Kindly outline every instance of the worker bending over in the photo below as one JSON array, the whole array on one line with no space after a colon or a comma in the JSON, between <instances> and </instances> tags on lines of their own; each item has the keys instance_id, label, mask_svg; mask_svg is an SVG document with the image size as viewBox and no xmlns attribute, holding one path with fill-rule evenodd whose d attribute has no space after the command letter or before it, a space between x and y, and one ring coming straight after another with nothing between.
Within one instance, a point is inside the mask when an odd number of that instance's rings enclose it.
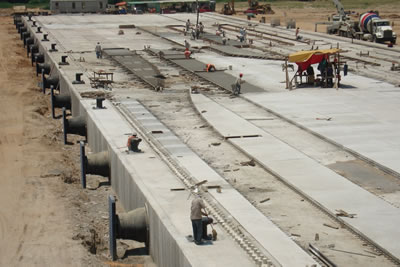
<instances>
[{"instance_id":1,"label":"worker bending over","mask_svg":"<svg viewBox=\"0 0 400 267\"><path fill-rule=\"evenodd\" d=\"M186 48L184 54L186 59L190 59L191 53L188 48Z\"/></svg>"},{"instance_id":2,"label":"worker bending over","mask_svg":"<svg viewBox=\"0 0 400 267\"><path fill-rule=\"evenodd\" d=\"M215 65L211 64L206 64L206 66L205 70L208 72L212 72L216 71L216 69Z\"/></svg>"},{"instance_id":3,"label":"worker bending over","mask_svg":"<svg viewBox=\"0 0 400 267\"><path fill-rule=\"evenodd\" d=\"M133 133L128 139L127 143L128 151L138 152L142 152L141 151L138 147L142 139L138 138L136 133Z\"/></svg>"}]
</instances>

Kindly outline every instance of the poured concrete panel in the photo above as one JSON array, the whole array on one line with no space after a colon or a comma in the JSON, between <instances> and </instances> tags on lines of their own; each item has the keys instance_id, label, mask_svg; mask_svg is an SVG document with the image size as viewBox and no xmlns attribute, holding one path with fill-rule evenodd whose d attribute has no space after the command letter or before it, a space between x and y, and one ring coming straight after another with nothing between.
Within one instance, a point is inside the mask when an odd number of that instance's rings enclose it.
<instances>
[{"instance_id":1,"label":"poured concrete panel","mask_svg":"<svg viewBox=\"0 0 400 267\"><path fill-rule=\"evenodd\" d=\"M400 243L392 241L400 238L400 216L399 209L355 184L300 152L265 131L260 138L248 138L228 139L237 147L288 184L309 198L332 215L336 214L336 210L342 209L349 213L358 215L354 218L339 218L353 229L396 258L400 258ZM228 111L222 106L217 105L203 96L192 95L192 100L196 107L203 107L207 101L213 108L213 112L201 113L206 120L221 134L234 130L240 131L244 128L252 129L254 126L249 122L235 114ZM218 115L225 112L225 120L235 122L228 126L223 123L219 123ZM241 123L236 122L241 120Z\"/></svg>"}]
</instances>

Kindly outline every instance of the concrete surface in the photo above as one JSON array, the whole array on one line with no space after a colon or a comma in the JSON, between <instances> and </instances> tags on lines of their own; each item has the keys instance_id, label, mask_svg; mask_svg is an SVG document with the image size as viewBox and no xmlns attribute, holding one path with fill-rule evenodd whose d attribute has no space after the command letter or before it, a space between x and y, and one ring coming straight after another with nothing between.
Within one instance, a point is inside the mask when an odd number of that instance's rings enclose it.
<instances>
[{"instance_id":1,"label":"concrete surface","mask_svg":"<svg viewBox=\"0 0 400 267\"><path fill-rule=\"evenodd\" d=\"M147 133L156 130L164 133L151 134L169 153L197 182L204 180L208 181L207 185L221 185L223 193L219 193L210 189L209 194L228 211L231 215L262 247L270 255L274 258L279 265L284 266L305 266L317 263L284 233L262 214L228 183L209 166L195 153L191 150L180 140L174 136L172 132L161 123L148 111L140 104L137 101L131 100L121 102L142 125Z\"/></svg>"},{"instance_id":2,"label":"concrete surface","mask_svg":"<svg viewBox=\"0 0 400 267\"><path fill-rule=\"evenodd\" d=\"M338 210L343 210L351 214L356 214L355 218L340 217L341 220L363 236L372 241L395 258L400 259L400 244L392 241L400 238L400 230L398 226L400 222L400 214L398 209L356 185L324 166L306 156L275 137L265 132L261 137L229 139L234 145L254 159L282 180L312 200L319 206L334 216ZM236 127L236 132L246 132L245 119L240 123L234 123L242 118L227 110L201 94L191 94L192 101L200 113L215 130L222 134L226 131L224 121L232 121L228 128ZM223 122L218 114L225 113ZM247 122L249 128L254 127L251 123Z\"/></svg>"}]
</instances>

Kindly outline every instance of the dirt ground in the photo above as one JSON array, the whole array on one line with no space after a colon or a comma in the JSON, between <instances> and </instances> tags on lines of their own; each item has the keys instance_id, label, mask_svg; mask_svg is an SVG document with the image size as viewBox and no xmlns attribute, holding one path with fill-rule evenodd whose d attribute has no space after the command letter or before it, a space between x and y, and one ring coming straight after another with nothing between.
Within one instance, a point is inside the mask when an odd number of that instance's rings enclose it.
<instances>
[{"instance_id":1,"label":"dirt ground","mask_svg":"<svg viewBox=\"0 0 400 267\"><path fill-rule=\"evenodd\" d=\"M0 9L0 126L0 266L147 266L151 260L149 256L141 256L141 244L125 241L118 241L118 253L121 265L109 262L108 251L108 207L107 198L111 190L109 186L99 186L106 178L88 176L88 184L91 190L81 190L79 178L79 146L75 143L83 138L76 136L68 137L73 145L62 146L61 120L52 120L50 111L49 94L42 95L38 86L39 79L35 74L15 27L9 10Z\"/></svg>"},{"instance_id":2,"label":"dirt ground","mask_svg":"<svg viewBox=\"0 0 400 267\"><path fill-rule=\"evenodd\" d=\"M311 1L305 8L290 8L278 6L274 6L274 2L272 2L271 7L275 14L256 15L256 18L251 19L255 21L260 21L262 16L266 17L266 23L270 23L272 19L280 19L281 26L286 26L286 21L293 19L296 21L296 26L307 31L314 31L316 22L327 22L330 15L338 13L331 2L325 7L313 7ZM372 9L379 11L382 18L390 20L394 24L393 29L396 33L400 34L400 3L392 5L379 5L379 1L377 1L367 9L358 8L349 10L345 8L346 11L354 11L354 13L351 17L352 20L358 20L359 15ZM237 12L236 16L246 18L243 12L248 8L247 2L235 3L235 9ZM326 25L318 25L318 32L326 32ZM220 11L223 5L220 2L215 10Z\"/></svg>"}]
</instances>

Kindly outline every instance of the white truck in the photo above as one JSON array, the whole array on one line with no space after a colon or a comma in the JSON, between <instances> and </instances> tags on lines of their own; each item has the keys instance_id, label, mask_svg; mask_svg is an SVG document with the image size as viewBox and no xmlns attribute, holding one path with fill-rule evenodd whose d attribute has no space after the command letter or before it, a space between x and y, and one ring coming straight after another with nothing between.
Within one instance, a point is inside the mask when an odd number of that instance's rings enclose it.
<instances>
[{"instance_id":1,"label":"white truck","mask_svg":"<svg viewBox=\"0 0 400 267\"><path fill-rule=\"evenodd\" d=\"M339 0L333 0L334 3L338 11L338 15L333 16L333 23L327 27L327 33L332 34L338 34L341 36L353 38L363 40L367 40L372 42L381 43L389 41L393 44L397 43L396 42L397 36L390 24L390 20L380 19L378 12L371 11L361 14L358 21L351 21L345 12L343 6Z\"/></svg>"}]
</instances>

